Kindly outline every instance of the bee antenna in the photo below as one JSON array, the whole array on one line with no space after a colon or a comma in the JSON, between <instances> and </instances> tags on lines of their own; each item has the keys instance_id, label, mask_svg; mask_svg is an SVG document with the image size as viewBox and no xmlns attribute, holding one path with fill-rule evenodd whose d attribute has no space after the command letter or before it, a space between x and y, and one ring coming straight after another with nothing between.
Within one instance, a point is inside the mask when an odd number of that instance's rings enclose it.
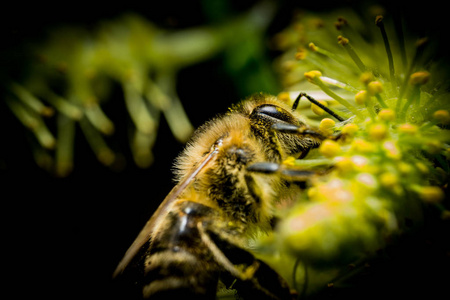
<instances>
[{"instance_id":1,"label":"bee antenna","mask_svg":"<svg viewBox=\"0 0 450 300\"><path fill-rule=\"evenodd\" d=\"M309 100L312 103L316 105L341 122L345 121L346 119L343 118L330 109L319 102L312 97L307 94L303 92L300 92L293 104L292 109L292 111L295 111L297 108L300 100L303 96Z\"/></svg>"}]
</instances>

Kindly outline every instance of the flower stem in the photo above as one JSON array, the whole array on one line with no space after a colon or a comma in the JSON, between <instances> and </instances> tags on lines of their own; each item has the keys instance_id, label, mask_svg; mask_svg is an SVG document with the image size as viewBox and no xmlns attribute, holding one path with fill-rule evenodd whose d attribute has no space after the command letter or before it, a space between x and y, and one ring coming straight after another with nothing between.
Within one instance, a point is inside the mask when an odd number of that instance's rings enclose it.
<instances>
[{"instance_id":1,"label":"flower stem","mask_svg":"<svg viewBox=\"0 0 450 300\"><path fill-rule=\"evenodd\" d=\"M416 47L416 52L414 57L409 68L409 69L405 75L404 78L402 85L400 88L398 99L396 105L396 113L400 112L400 110L402 99L406 91L408 84L409 79L417 63L420 59L421 58L428 40L426 39L428 38L422 38L417 42Z\"/></svg>"},{"instance_id":2,"label":"flower stem","mask_svg":"<svg viewBox=\"0 0 450 300\"><path fill-rule=\"evenodd\" d=\"M317 85L328 95L344 106L351 111L354 115L361 116L361 115L357 109L346 100L342 98L336 94L329 88L325 85L319 77L315 77L313 82Z\"/></svg>"},{"instance_id":3,"label":"flower stem","mask_svg":"<svg viewBox=\"0 0 450 300\"><path fill-rule=\"evenodd\" d=\"M341 44L347 52L351 58L355 63L362 73L366 71L366 67L353 48L350 44L348 39L344 37L340 36L339 35L338 40L339 44Z\"/></svg>"},{"instance_id":4,"label":"flower stem","mask_svg":"<svg viewBox=\"0 0 450 300\"><path fill-rule=\"evenodd\" d=\"M377 16L375 22L376 24L380 29L381 34L383 38L388 59L389 69L390 75L390 79L392 86L393 92L396 88L395 71L393 58L389 42L386 31L384 25L382 16Z\"/></svg>"},{"instance_id":5,"label":"flower stem","mask_svg":"<svg viewBox=\"0 0 450 300\"><path fill-rule=\"evenodd\" d=\"M27 89L20 85L16 83L13 83L10 85L10 89L15 96L23 103L36 112L42 115L47 117L51 116L55 113L54 112L53 108L45 106L40 100L30 93Z\"/></svg>"}]
</instances>

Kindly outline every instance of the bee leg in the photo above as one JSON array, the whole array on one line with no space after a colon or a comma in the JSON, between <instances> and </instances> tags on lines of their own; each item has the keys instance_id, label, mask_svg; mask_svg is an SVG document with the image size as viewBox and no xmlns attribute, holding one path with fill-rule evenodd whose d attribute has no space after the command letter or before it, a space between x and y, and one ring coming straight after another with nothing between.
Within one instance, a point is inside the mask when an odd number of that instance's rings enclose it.
<instances>
[{"instance_id":1,"label":"bee leg","mask_svg":"<svg viewBox=\"0 0 450 300\"><path fill-rule=\"evenodd\" d=\"M293 124L283 123L274 123L271 128L276 131L279 132L283 133L299 135L306 136L311 136L321 140L328 138L321 133L312 129L299 126Z\"/></svg>"},{"instance_id":2,"label":"bee leg","mask_svg":"<svg viewBox=\"0 0 450 300\"><path fill-rule=\"evenodd\" d=\"M255 163L247 167L247 171L252 172L266 174L280 174L284 178L291 180L289 181L303 182L307 180L312 176L318 173L315 172L285 166L281 164L269 162L261 162L259 163Z\"/></svg>"},{"instance_id":3,"label":"bee leg","mask_svg":"<svg viewBox=\"0 0 450 300\"><path fill-rule=\"evenodd\" d=\"M242 296L246 299L292 299L289 287L285 280L276 272L263 262L257 259L249 252L241 248L222 234L217 233L205 227L200 221L197 225L202 241L210 250L216 262L231 276L230 281L237 279L233 284L233 288L237 290L240 296ZM221 277L227 279L224 273Z\"/></svg>"},{"instance_id":4,"label":"bee leg","mask_svg":"<svg viewBox=\"0 0 450 300\"><path fill-rule=\"evenodd\" d=\"M257 261L253 261L250 266L247 267L245 271L239 270L227 257L216 244L211 238L209 234L206 231L202 223L200 221L197 225L200 235L202 242L208 247L217 263L220 265L233 276L241 280L247 280L252 277L258 267Z\"/></svg>"},{"instance_id":5,"label":"bee leg","mask_svg":"<svg viewBox=\"0 0 450 300\"><path fill-rule=\"evenodd\" d=\"M283 133L298 135L303 136L308 136L318 140L320 142L326 139L337 140L339 140L342 136L341 132L334 133L334 134L330 136L326 136L324 135L320 132L312 129L299 126L293 124L283 123L274 123L271 128L275 131ZM318 147L319 143L318 142L317 145L312 145ZM311 149L307 149L308 151ZM307 155L303 155L303 157L305 156ZM310 147L313 148L315 147Z\"/></svg>"},{"instance_id":6,"label":"bee leg","mask_svg":"<svg viewBox=\"0 0 450 300\"><path fill-rule=\"evenodd\" d=\"M306 98L312 103L316 105L341 122L347 120L340 116L332 110L322 104L316 100L314 98L303 92L301 92L297 97L292 107L292 111L295 111L297 108L301 97L305 97Z\"/></svg>"}]
</instances>

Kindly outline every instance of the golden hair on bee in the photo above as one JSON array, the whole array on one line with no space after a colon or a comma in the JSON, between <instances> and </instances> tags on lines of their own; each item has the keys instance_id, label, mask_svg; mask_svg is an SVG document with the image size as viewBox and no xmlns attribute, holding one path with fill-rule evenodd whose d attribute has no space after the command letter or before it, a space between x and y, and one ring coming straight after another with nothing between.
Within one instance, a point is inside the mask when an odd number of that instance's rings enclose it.
<instances>
[{"instance_id":1,"label":"golden hair on bee","mask_svg":"<svg viewBox=\"0 0 450 300\"><path fill-rule=\"evenodd\" d=\"M277 299L290 299L291 295L285 280L264 263L248 251L248 238L262 232L270 230L274 215L273 208L276 203L293 197L294 189L288 185L285 177L278 171L288 156L303 157L313 148L318 146L325 137L320 133L308 128L295 110L302 92L292 107L275 97L263 94L257 94L231 107L229 111L212 119L196 130L191 140L175 162L175 172L177 184L167 196L139 234L116 269L115 274L120 274L140 259L138 274L145 274L138 282L143 296L161 299L175 297L194 296L198 299L214 299L218 280L225 280L230 276L246 286L250 297ZM301 177L304 173L297 170L286 175ZM260 285L260 281L273 283L269 289Z\"/></svg>"},{"instance_id":2,"label":"golden hair on bee","mask_svg":"<svg viewBox=\"0 0 450 300\"><path fill-rule=\"evenodd\" d=\"M208 152L212 144L221 138L222 142L221 149L211 163L199 173L193 185L196 192L209 201L215 202L232 221L242 222L244 231L252 232L256 229L266 229L272 214L272 207L283 188L283 182L279 177L247 172L246 168L253 163L264 162L280 163L289 156L297 155L315 143L314 139L308 138L303 138L290 134L276 132L270 127L277 122L282 122L301 127L306 127L297 113L292 111L290 106L273 96L262 94L257 94L231 107L230 111L211 120L198 129L184 151L177 159L175 165L175 171L178 182L197 167L198 163Z\"/></svg>"},{"instance_id":3,"label":"golden hair on bee","mask_svg":"<svg viewBox=\"0 0 450 300\"><path fill-rule=\"evenodd\" d=\"M267 229L272 213L272 204L275 200L275 194L272 188L281 184L280 179L259 174L249 174L244 170L250 163L266 161L262 146L252 135L248 118L236 111L216 118L208 122L198 130L196 134L176 162L176 171L179 181L192 170L196 168L198 163L208 152L211 145L219 139L222 139L222 145L218 153L211 163L198 174L192 187L197 195L196 198L201 198L219 205L224 214L232 221L246 224L245 228L241 228L246 232L263 229Z\"/></svg>"}]
</instances>

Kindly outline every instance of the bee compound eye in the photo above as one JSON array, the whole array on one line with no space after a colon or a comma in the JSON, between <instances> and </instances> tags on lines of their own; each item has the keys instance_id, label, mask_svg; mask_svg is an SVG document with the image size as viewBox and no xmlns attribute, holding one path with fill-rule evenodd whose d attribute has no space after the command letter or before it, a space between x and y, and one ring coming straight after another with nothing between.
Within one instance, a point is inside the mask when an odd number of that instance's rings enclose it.
<instances>
[{"instance_id":1,"label":"bee compound eye","mask_svg":"<svg viewBox=\"0 0 450 300\"><path fill-rule=\"evenodd\" d=\"M274 122L278 121L282 121L290 123L295 123L295 118L288 112L282 108L274 105L269 104L265 104L257 107L252 111L251 116L253 118L257 118L270 119Z\"/></svg>"}]
</instances>

